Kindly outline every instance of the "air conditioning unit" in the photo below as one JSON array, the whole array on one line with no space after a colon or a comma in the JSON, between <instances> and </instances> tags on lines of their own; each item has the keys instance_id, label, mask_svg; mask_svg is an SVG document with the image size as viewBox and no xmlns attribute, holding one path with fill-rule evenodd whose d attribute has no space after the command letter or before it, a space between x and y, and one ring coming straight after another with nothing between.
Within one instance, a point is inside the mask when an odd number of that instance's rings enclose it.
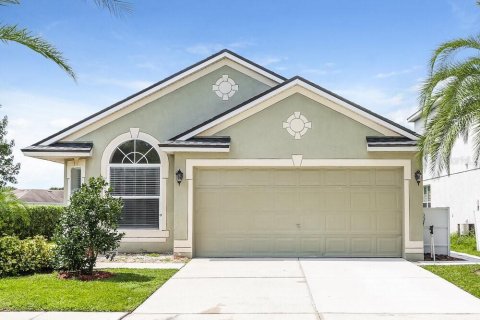
<instances>
[{"instance_id":1,"label":"air conditioning unit","mask_svg":"<svg viewBox=\"0 0 480 320\"><path fill-rule=\"evenodd\" d=\"M470 233L469 224L459 224L458 227L459 231L458 229L460 235L468 235Z\"/></svg>"}]
</instances>

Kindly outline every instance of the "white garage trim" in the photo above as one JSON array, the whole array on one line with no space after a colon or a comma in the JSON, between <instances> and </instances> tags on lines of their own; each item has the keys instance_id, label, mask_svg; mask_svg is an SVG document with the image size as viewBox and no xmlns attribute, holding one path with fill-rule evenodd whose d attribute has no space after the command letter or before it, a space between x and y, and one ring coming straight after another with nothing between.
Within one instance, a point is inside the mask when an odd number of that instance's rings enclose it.
<instances>
[{"instance_id":1,"label":"white garage trim","mask_svg":"<svg viewBox=\"0 0 480 320\"><path fill-rule=\"evenodd\" d=\"M411 161L404 159L302 159L299 166L298 159L299 154L291 159L186 159L186 178L188 186L187 225L187 239L174 241L174 252L185 254L193 254L193 207L193 169L196 167L402 167L404 174L404 210L403 214L404 232L403 237L404 241L403 248L403 257L407 253L416 253L423 252L423 241L411 241L409 225L410 221L410 203L409 199L410 195L409 187L411 178Z\"/></svg>"}]
</instances>

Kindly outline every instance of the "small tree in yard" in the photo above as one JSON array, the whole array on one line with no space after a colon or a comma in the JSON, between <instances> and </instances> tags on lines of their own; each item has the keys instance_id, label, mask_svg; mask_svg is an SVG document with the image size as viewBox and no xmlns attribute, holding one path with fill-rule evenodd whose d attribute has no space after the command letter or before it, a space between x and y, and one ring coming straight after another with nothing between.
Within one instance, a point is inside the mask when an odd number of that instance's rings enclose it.
<instances>
[{"instance_id":1,"label":"small tree in yard","mask_svg":"<svg viewBox=\"0 0 480 320\"><path fill-rule=\"evenodd\" d=\"M7 133L7 128L8 120L7 116L4 116L3 119L0 119L0 187L5 187L9 183L17 183L16 176L20 169L20 163L14 163L14 158L12 152L13 152L14 140L8 141L6 137Z\"/></svg>"},{"instance_id":2,"label":"small tree in yard","mask_svg":"<svg viewBox=\"0 0 480 320\"><path fill-rule=\"evenodd\" d=\"M61 270L83 274L92 274L97 259L98 253L108 251L115 250L124 234L117 231L119 218L121 214L123 203L121 199L115 198L111 195L106 181L102 177L95 178L91 177L87 184L83 184L80 189L73 194L70 199L70 204L62 215L59 224L55 237L58 268Z\"/></svg>"}]
</instances>

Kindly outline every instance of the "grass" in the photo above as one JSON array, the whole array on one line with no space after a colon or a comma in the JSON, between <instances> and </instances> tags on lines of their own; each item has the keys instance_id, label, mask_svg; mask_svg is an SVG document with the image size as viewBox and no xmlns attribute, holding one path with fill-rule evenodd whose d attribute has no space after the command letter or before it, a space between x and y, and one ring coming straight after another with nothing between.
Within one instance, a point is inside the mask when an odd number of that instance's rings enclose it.
<instances>
[{"instance_id":1,"label":"grass","mask_svg":"<svg viewBox=\"0 0 480 320\"><path fill-rule=\"evenodd\" d=\"M455 233L450 236L451 247L451 250L455 251L469 254L477 256L480 256L480 252L476 250L476 242L475 235L463 235L459 236L459 235Z\"/></svg>"},{"instance_id":2,"label":"grass","mask_svg":"<svg viewBox=\"0 0 480 320\"><path fill-rule=\"evenodd\" d=\"M44 274L37 274L28 276L0 278L0 310L7 311L132 311L176 273L177 270L167 269L108 269L115 275L108 279L85 282L77 280L59 280L56 273Z\"/></svg>"},{"instance_id":3,"label":"grass","mask_svg":"<svg viewBox=\"0 0 480 320\"><path fill-rule=\"evenodd\" d=\"M480 265L451 265L447 266L424 266L424 268L433 273L441 277L466 291L480 299L480 274L478 273L480 269Z\"/></svg>"}]
</instances>

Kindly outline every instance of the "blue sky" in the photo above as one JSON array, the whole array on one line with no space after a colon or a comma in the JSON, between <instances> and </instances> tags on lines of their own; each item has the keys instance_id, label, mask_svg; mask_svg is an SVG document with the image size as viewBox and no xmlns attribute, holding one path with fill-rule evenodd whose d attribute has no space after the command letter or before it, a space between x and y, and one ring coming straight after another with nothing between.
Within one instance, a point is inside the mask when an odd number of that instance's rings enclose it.
<instances>
[{"instance_id":1,"label":"blue sky","mask_svg":"<svg viewBox=\"0 0 480 320\"><path fill-rule=\"evenodd\" d=\"M6 114L10 117L9 135L16 140L15 156L22 164L18 188L44 188L63 185L63 165L22 157L19 149L35 142L94 112L111 104L223 48L228 48L287 77L300 75L398 122L405 124L406 117L416 109L418 85L426 75L427 63L432 51L439 43L453 38L477 34L480 29L480 9L473 0L422 0L386 1L382 0L254 1L198 1L131 0L133 11L120 19L96 7L91 0L48 1L44 0L22 0L21 5L0 7L0 22L16 24L28 28L49 41L62 51L77 73L79 82L74 82L54 64L25 48L14 44L0 44L0 116Z\"/></svg>"}]
</instances>

